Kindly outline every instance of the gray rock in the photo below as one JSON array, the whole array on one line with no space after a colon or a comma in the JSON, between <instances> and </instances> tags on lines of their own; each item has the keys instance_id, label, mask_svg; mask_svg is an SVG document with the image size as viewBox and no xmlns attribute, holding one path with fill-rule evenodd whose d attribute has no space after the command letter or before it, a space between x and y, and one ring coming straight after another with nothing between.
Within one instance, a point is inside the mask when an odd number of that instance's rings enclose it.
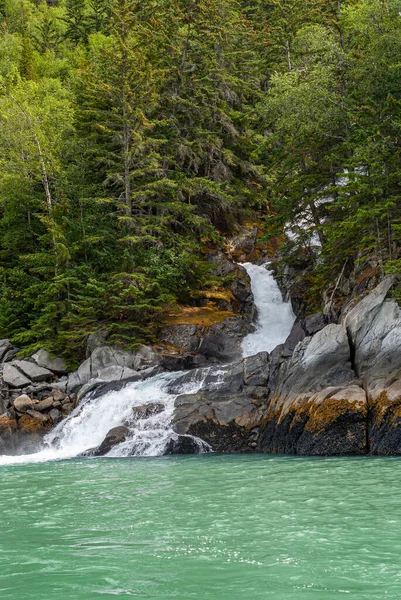
<instances>
[{"instance_id":1,"label":"gray rock","mask_svg":"<svg viewBox=\"0 0 401 600\"><path fill-rule=\"evenodd\" d=\"M150 403L139 406L133 407L133 419L136 420L147 419L150 417L160 413L165 410L165 405L161 403Z\"/></svg>"},{"instance_id":2,"label":"gray rock","mask_svg":"<svg viewBox=\"0 0 401 600\"><path fill-rule=\"evenodd\" d=\"M36 408L35 403L30 397L25 394L23 394L15 399L13 403L14 408L20 413L23 413L33 409Z\"/></svg>"},{"instance_id":3,"label":"gray rock","mask_svg":"<svg viewBox=\"0 0 401 600\"><path fill-rule=\"evenodd\" d=\"M80 388L77 395L78 402L79 402L88 394L92 392L104 384L104 380L102 379L94 378L96 379L92 379L87 383Z\"/></svg>"},{"instance_id":4,"label":"gray rock","mask_svg":"<svg viewBox=\"0 0 401 600\"><path fill-rule=\"evenodd\" d=\"M138 371L134 371L134 370L127 367L123 367L118 365L114 365L103 369L99 371L97 375L97 379L104 381L119 381L133 377L138 375Z\"/></svg>"},{"instance_id":5,"label":"gray rock","mask_svg":"<svg viewBox=\"0 0 401 600\"><path fill-rule=\"evenodd\" d=\"M112 429L108 432L104 440L100 446L94 451L93 456L103 456L107 454L113 447L125 441L130 432L128 428L124 426L120 426Z\"/></svg>"},{"instance_id":6,"label":"gray rock","mask_svg":"<svg viewBox=\"0 0 401 600\"><path fill-rule=\"evenodd\" d=\"M238 393L223 393L218 390L207 392L203 391L196 394L187 394L178 397L175 402L175 409L173 417L173 428L179 435L192 435L200 438L206 442L215 450L221 452L251 452L249 445L251 432L260 424L267 407L267 388L248 386L245 391Z\"/></svg>"},{"instance_id":7,"label":"gray rock","mask_svg":"<svg viewBox=\"0 0 401 600\"><path fill-rule=\"evenodd\" d=\"M3 362L3 358L7 351L13 347L9 340L7 339L3 339L1 340L0 341L0 362Z\"/></svg>"},{"instance_id":8,"label":"gray rock","mask_svg":"<svg viewBox=\"0 0 401 600\"><path fill-rule=\"evenodd\" d=\"M257 386L267 386L269 375L269 354L266 352L261 352L256 355L244 359L243 363L244 371L244 382L246 385Z\"/></svg>"},{"instance_id":9,"label":"gray rock","mask_svg":"<svg viewBox=\"0 0 401 600\"><path fill-rule=\"evenodd\" d=\"M209 326L195 325L178 325L163 328L160 334L160 339L163 341L183 349L185 352L196 353L203 355L210 361L224 361L228 362L241 357L241 343L243 338L252 328L252 324L249 317L239 315L226 318L223 322L214 324Z\"/></svg>"},{"instance_id":10,"label":"gray rock","mask_svg":"<svg viewBox=\"0 0 401 600\"><path fill-rule=\"evenodd\" d=\"M31 384L31 381L16 368L16 367L9 363L5 363L3 371L3 381L11 387L16 388L22 388L27 386Z\"/></svg>"},{"instance_id":11,"label":"gray rock","mask_svg":"<svg viewBox=\"0 0 401 600\"><path fill-rule=\"evenodd\" d=\"M47 422L48 419L46 415L44 415L36 410L30 409L31 410L27 410L26 413L27 414L33 418L43 423Z\"/></svg>"},{"instance_id":12,"label":"gray rock","mask_svg":"<svg viewBox=\"0 0 401 600\"><path fill-rule=\"evenodd\" d=\"M12 347L6 351L2 358L2 362L4 363L12 361L16 356L18 353L20 349Z\"/></svg>"},{"instance_id":13,"label":"gray rock","mask_svg":"<svg viewBox=\"0 0 401 600\"><path fill-rule=\"evenodd\" d=\"M160 363L160 355L154 352L150 347L146 346L142 346L134 355L133 360L133 370L138 371L150 368L157 367Z\"/></svg>"},{"instance_id":14,"label":"gray rock","mask_svg":"<svg viewBox=\"0 0 401 600\"><path fill-rule=\"evenodd\" d=\"M364 381L368 389L371 398L376 398L399 378L401 377L401 309L394 300L385 299L393 283L393 278L388 277L351 310L344 318L344 323L353 347L353 359L357 373Z\"/></svg>"},{"instance_id":15,"label":"gray rock","mask_svg":"<svg viewBox=\"0 0 401 600\"><path fill-rule=\"evenodd\" d=\"M28 361L19 360L13 362L12 365L20 371L33 382L38 382L53 378L54 374L50 371L33 363Z\"/></svg>"},{"instance_id":16,"label":"gray rock","mask_svg":"<svg viewBox=\"0 0 401 600\"><path fill-rule=\"evenodd\" d=\"M192 436L184 435L176 435L169 440L167 444L163 453L165 455L177 455L196 454L209 451L210 447L198 438Z\"/></svg>"},{"instance_id":17,"label":"gray rock","mask_svg":"<svg viewBox=\"0 0 401 600\"><path fill-rule=\"evenodd\" d=\"M62 416L61 412L56 408L54 408L49 412L49 416L53 422L55 424L59 422L61 420Z\"/></svg>"},{"instance_id":18,"label":"gray rock","mask_svg":"<svg viewBox=\"0 0 401 600\"><path fill-rule=\"evenodd\" d=\"M53 405L53 397L47 397L35 405L35 410L40 412L44 412L50 409Z\"/></svg>"},{"instance_id":19,"label":"gray rock","mask_svg":"<svg viewBox=\"0 0 401 600\"><path fill-rule=\"evenodd\" d=\"M49 353L45 350L40 350L32 356L32 360L34 360L37 365L53 372L57 374L64 374L68 373L68 368L64 360L60 357L52 358Z\"/></svg>"},{"instance_id":20,"label":"gray rock","mask_svg":"<svg viewBox=\"0 0 401 600\"><path fill-rule=\"evenodd\" d=\"M316 392L326 387L335 386L347 386L357 378L352 368L349 343L347 333L344 327L340 325L330 324L320 331L313 337L306 338L297 345L291 357L281 363L276 374L275 386L271 394L275 399L275 407L281 406L286 410L293 399L299 396Z\"/></svg>"}]
</instances>

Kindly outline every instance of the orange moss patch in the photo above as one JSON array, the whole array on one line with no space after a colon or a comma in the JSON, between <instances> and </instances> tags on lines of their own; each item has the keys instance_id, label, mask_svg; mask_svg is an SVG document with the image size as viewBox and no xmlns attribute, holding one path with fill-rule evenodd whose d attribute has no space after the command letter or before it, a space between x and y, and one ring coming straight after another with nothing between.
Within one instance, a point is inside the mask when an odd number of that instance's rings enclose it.
<instances>
[{"instance_id":1,"label":"orange moss patch","mask_svg":"<svg viewBox=\"0 0 401 600\"><path fill-rule=\"evenodd\" d=\"M178 307L166 315L163 320L163 324L168 326L189 325L209 326L220 323L229 317L235 316L235 314L229 311L221 311L212 306L207 306L205 307Z\"/></svg>"},{"instance_id":2,"label":"orange moss patch","mask_svg":"<svg viewBox=\"0 0 401 600\"><path fill-rule=\"evenodd\" d=\"M401 418L401 398L391 401L389 400L386 392L382 392L376 400L372 402L371 407L373 411L373 418L375 425L379 426L385 418L391 414L391 419L390 417L389 423L392 427L396 427L398 425Z\"/></svg>"},{"instance_id":3,"label":"orange moss patch","mask_svg":"<svg viewBox=\"0 0 401 600\"><path fill-rule=\"evenodd\" d=\"M41 433L46 429L43 425L42 421L26 414L19 419L18 424L19 429L23 432L30 433Z\"/></svg>"},{"instance_id":4,"label":"orange moss patch","mask_svg":"<svg viewBox=\"0 0 401 600\"><path fill-rule=\"evenodd\" d=\"M351 403L346 399L330 399L330 398L317 405L312 402L309 402L308 413L309 419L305 427L306 430L316 433L321 433L331 424L342 416L352 413L358 412L366 416L366 412L365 405L359 405L355 403Z\"/></svg>"},{"instance_id":5,"label":"orange moss patch","mask_svg":"<svg viewBox=\"0 0 401 600\"><path fill-rule=\"evenodd\" d=\"M277 419L277 424L282 423L285 418L290 414L291 420L290 428L292 428L298 423L306 420L304 429L315 434L320 434L326 430L328 426L332 424L342 416L352 413L360 413L363 418L367 416L366 404L352 402L351 404L347 399L331 399L329 398L318 404L311 400L305 400L302 398L297 398L287 413L282 413L281 409L274 409L270 408L263 418L264 423Z\"/></svg>"},{"instance_id":6,"label":"orange moss patch","mask_svg":"<svg viewBox=\"0 0 401 600\"><path fill-rule=\"evenodd\" d=\"M9 431L15 431L17 428L17 424L16 420L4 417L3 417L1 418L0 419L0 432Z\"/></svg>"},{"instance_id":7,"label":"orange moss patch","mask_svg":"<svg viewBox=\"0 0 401 600\"><path fill-rule=\"evenodd\" d=\"M200 292L200 295L208 299L215 300L223 300L227 302L231 302L236 301L230 289L222 288L213 288L213 289Z\"/></svg>"}]
</instances>

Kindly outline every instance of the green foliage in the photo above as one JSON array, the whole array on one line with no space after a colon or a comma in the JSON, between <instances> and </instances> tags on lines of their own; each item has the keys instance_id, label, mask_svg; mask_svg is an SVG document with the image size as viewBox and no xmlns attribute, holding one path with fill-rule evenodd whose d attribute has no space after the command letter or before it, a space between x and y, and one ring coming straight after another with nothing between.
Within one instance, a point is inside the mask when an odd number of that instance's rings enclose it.
<instances>
[{"instance_id":1,"label":"green foliage","mask_svg":"<svg viewBox=\"0 0 401 600\"><path fill-rule=\"evenodd\" d=\"M164 310L175 303L196 303L201 288L212 284L202 250L203 245L218 245L245 217L257 211L266 224L267 237L293 232L281 256L285 265L307 264L310 302L317 309L320 290L336 277L345 265L369 256L383 273L400 271L401 206L401 131L401 0L306 1L302 0L196 0L61 0L49 7L45 1L4 0L0 6L0 334L31 350L43 346L77 359L81 356L87 335L101 329L109 332L112 339L131 346L154 339Z\"/></svg>"}]
</instances>

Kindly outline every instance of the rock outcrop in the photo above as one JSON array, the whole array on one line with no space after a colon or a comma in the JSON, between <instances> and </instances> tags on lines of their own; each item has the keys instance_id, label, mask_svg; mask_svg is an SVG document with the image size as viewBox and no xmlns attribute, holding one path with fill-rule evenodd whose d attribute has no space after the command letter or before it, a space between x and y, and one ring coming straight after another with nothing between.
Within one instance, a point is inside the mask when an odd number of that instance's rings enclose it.
<instances>
[{"instance_id":1,"label":"rock outcrop","mask_svg":"<svg viewBox=\"0 0 401 600\"><path fill-rule=\"evenodd\" d=\"M185 394L177 396L173 420L173 427L178 434L196 436L208 443L217 452L251 452L256 450L259 427L267 408L267 384L269 364L268 354L264 352L257 355L218 369L200 370L184 375L170 386L170 392L178 392L189 378L203 383L200 390L197 394Z\"/></svg>"}]
</instances>

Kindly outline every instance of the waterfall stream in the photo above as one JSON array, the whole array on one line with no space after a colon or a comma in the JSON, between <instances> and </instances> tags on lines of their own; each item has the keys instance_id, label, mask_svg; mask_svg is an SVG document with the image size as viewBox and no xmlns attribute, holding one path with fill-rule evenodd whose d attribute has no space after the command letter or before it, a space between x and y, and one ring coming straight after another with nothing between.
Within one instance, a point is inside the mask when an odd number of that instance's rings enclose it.
<instances>
[{"instance_id":1,"label":"waterfall stream","mask_svg":"<svg viewBox=\"0 0 401 600\"><path fill-rule=\"evenodd\" d=\"M92 448L99 447L110 429L120 425L126 425L131 432L124 442L112 448L107 456L119 457L128 456L158 456L163 454L169 440L177 436L171 427L175 401L178 395L197 393L201 388L209 375L208 389L218 389L221 366L197 369L190 381L178 382L184 372L163 373L142 381L127 384L123 389L106 393L102 396L88 395L73 412L50 432L44 439L44 448L35 454L16 456L0 456L0 465L73 458ZM273 275L263 266L259 266L248 263L243 265L249 274L258 314L255 332L247 336L243 342L243 356L247 357L262 351L270 351L285 340L289 333L295 318L289 303L284 303ZM145 405L152 405L159 404L158 412L144 415L140 418L135 418L133 408ZM200 451L206 451L211 449L201 440L195 439Z\"/></svg>"},{"instance_id":2,"label":"waterfall stream","mask_svg":"<svg viewBox=\"0 0 401 600\"><path fill-rule=\"evenodd\" d=\"M242 345L243 357L248 357L263 351L271 352L276 346L283 343L290 333L293 325L296 318L290 302L283 302L282 295L272 272L267 269L265 265L260 266L250 263L246 263L242 265L246 270L251 280L251 285L255 303L258 312L255 332L251 333L244 338Z\"/></svg>"}]
</instances>

